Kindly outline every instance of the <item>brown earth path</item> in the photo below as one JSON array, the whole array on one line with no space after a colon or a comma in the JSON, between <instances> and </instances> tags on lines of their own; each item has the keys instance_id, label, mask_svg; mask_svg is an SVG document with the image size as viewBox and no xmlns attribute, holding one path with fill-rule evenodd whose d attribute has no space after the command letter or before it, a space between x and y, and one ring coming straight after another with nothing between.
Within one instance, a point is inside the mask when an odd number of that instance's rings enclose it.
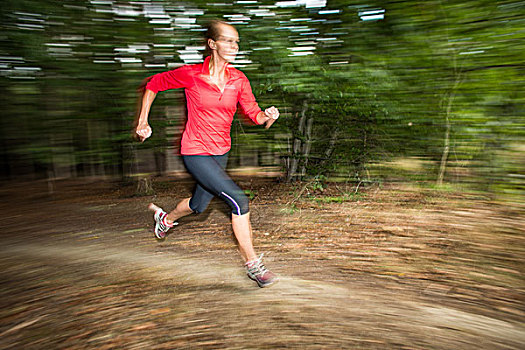
<instances>
[{"instance_id":1,"label":"brown earth path","mask_svg":"<svg viewBox=\"0 0 525 350\"><path fill-rule=\"evenodd\" d=\"M314 199L306 195L292 204L299 189L265 179L240 181L253 194L252 213L258 250L268 252L266 263L282 277L280 283L268 289L260 289L245 276L232 238L224 205L214 201L207 215L187 218L164 242L156 242L151 235L151 214L143 210L150 200L167 207L191 190L191 183L168 178L156 180L157 197L129 197L133 189L106 183L59 183L53 198L44 197L43 184L11 184L0 189L3 228L0 237L0 348L11 349L304 349L520 349L525 344L523 262L525 253L523 211L519 205L501 205L478 195L440 193L402 185L369 188L356 197L351 189L330 185Z\"/></svg>"}]
</instances>

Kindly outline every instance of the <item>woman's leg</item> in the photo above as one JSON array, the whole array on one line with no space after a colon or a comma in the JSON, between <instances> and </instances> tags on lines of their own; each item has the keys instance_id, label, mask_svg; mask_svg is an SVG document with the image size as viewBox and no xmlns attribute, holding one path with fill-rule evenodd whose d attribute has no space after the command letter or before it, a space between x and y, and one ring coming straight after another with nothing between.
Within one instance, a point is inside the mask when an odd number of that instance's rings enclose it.
<instances>
[{"instance_id":1,"label":"woman's leg","mask_svg":"<svg viewBox=\"0 0 525 350\"><path fill-rule=\"evenodd\" d=\"M169 224L173 224L173 222L184 216L186 216L194 212L193 211L190 207L189 204L191 198L186 198L182 200L177 204L176 208L167 215L166 219Z\"/></svg>"},{"instance_id":2,"label":"woman's leg","mask_svg":"<svg viewBox=\"0 0 525 350\"><path fill-rule=\"evenodd\" d=\"M249 213L248 200L242 191L227 174L224 169L226 165L227 160L226 156L215 157L209 156L184 156L183 159L188 170L197 181L200 186L208 192L212 193L225 201L232 209L232 226L234 234L238 242L241 255L246 262L257 258L253 247L252 238L252 231ZM196 208L202 206L198 198L194 196L191 202L191 207Z\"/></svg>"},{"instance_id":3,"label":"woman's leg","mask_svg":"<svg viewBox=\"0 0 525 350\"><path fill-rule=\"evenodd\" d=\"M253 247L252 236L252 229L250 221L250 214L248 213L243 215L238 215L232 214L232 226L234 234L239 244L239 248L241 255L245 262L252 261L258 258L255 252Z\"/></svg>"}]
</instances>

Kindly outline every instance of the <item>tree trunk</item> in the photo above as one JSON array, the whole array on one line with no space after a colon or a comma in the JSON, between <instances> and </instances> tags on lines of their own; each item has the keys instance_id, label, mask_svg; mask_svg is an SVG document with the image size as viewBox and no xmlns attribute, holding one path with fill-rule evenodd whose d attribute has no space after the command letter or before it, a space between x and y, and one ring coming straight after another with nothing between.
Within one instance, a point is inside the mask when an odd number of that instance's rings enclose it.
<instances>
[{"instance_id":1,"label":"tree trunk","mask_svg":"<svg viewBox=\"0 0 525 350\"><path fill-rule=\"evenodd\" d=\"M319 167L321 170L330 159L335 149L336 144L339 134L338 130L334 129L332 134L330 140L329 144L326 150L325 149L324 157L319 164Z\"/></svg>"},{"instance_id":2,"label":"tree trunk","mask_svg":"<svg viewBox=\"0 0 525 350\"><path fill-rule=\"evenodd\" d=\"M301 138L304 134L304 130L305 126L307 105L306 100L303 104L300 118L298 128L298 132L297 134L301 137L294 137L292 158L290 163L290 167L288 170L287 181L289 182L297 178L297 171L302 143Z\"/></svg>"},{"instance_id":3,"label":"tree trunk","mask_svg":"<svg viewBox=\"0 0 525 350\"><path fill-rule=\"evenodd\" d=\"M444 146L443 153L441 159L439 172L438 177L436 183L440 186L442 185L446 168L450 145L450 129L451 129L448 115L447 113L446 120L446 128L444 140Z\"/></svg>"},{"instance_id":4,"label":"tree trunk","mask_svg":"<svg viewBox=\"0 0 525 350\"><path fill-rule=\"evenodd\" d=\"M436 183L440 187L443 183L444 177L446 170L447 162L450 149L450 133L451 129L450 118L453 102L455 98L455 91L461 82L461 74L457 74L456 80L448 98L447 107L445 113L445 127L446 127L444 139L444 147L441 159L439 172Z\"/></svg>"},{"instance_id":5,"label":"tree trunk","mask_svg":"<svg viewBox=\"0 0 525 350\"><path fill-rule=\"evenodd\" d=\"M166 154L165 150L159 147L159 148L155 149L153 153L154 153L155 167L157 176L162 176L166 170L166 165L167 163L166 158Z\"/></svg>"},{"instance_id":6,"label":"tree trunk","mask_svg":"<svg viewBox=\"0 0 525 350\"><path fill-rule=\"evenodd\" d=\"M308 158L310 153L311 147L311 137L313 122L313 117L309 117L307 122L306 129L305 137L306 137L305 143L303 145L303 155L302 155L304 160L302 166L301 173L301 177L303 177L306 175L306 171L308 163Z\"/></svg>"},{"instance_id":7,"label":"tree trunk","mask_svg":"<svg viewBox=\"0 0 525 350\"><path fill-rule=\"evenodd\" d=\"M138 178L136 190L135 194L139 196L146 196L155 194L155 192L153 188L151 179L151 175L142 175Z\"/></svg>"}]
</instances>

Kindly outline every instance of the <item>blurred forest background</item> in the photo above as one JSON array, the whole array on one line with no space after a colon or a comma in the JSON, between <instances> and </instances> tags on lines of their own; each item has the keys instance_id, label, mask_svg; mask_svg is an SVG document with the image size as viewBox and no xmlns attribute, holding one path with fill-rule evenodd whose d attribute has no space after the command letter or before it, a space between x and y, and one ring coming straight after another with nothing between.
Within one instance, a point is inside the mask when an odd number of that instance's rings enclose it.
<instances>
[{"instance_id":1,"label":"blurred forest background","mask_svg":"<svg viewBox=\"0 0 525 350\"><path fill-rule=\"evenodd\" d=\"M378 1L368 0L224 1L220 2L194 1L32 0L3 0L1 8L0 80L2 112L0 132L0 177L5 180L24 179L49 179L94 176L129 179L145 174L164 174L183 169L176 155L184 120L184 102L182 90L159 93L150 117L154 135L142 145L131 138L140 82L150 75L203 60L203 28L210 19L221 19L236 25L242 39L236 66L246 73L261 107L278 106L282 118L269 130L250 126L237 117L232 127L233 146L230 167L255 167L281 172L283 179L318 181L334 180L355 182L399 180L477 189L508 198L522 198L525 194L525 96L525 5L523 1L466 0L462 1Z\"/></svg>"}]
</instances>

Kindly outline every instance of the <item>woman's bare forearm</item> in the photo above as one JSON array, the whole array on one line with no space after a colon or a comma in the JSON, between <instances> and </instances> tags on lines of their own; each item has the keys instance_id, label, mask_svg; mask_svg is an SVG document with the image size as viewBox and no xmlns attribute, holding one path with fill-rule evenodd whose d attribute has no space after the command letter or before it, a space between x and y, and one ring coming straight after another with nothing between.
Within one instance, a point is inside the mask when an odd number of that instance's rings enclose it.
<instances>
[{"instance_id":1,"label":"woman's bare forearm","mask_svg":"<svg viewBox=\"0 0 525 350\"><path fill-rule=\"evenodd\" d=\"M146 89L142 99L142 104L138 122L139 126L141 124L147 124L148 122L148 118L150 109L153 102L156 97L156 93L148 89Z\"/></svg>"}]
</instances>

